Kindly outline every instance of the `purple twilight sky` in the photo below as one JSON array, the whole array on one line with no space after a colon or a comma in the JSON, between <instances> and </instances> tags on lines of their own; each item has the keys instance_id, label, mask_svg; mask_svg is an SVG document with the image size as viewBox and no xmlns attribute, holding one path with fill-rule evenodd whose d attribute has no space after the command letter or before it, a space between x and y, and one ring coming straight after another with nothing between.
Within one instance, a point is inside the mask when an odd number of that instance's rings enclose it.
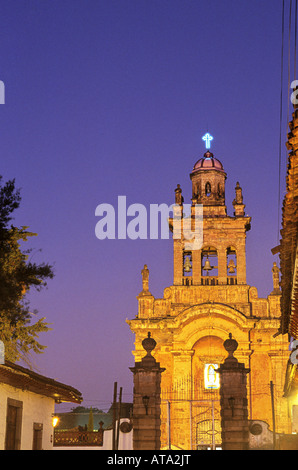
<instances>
[{"instance_id":1,"label":"purple twilight sky","mask_svg":"<svg viewBox=\"0 0 298 470\"><path fill-rule=\"evenodd\" d=\"M22 203L15 215L14 225L25 225L38 234L32 241L34 261L54 264L55 277L44 291L30 296L32 308L39 311L38 317L45 316L54 329L40 338L47 348L44 354L32 357L36 371L78 388L84 396L84 405L108 408L112 400L114 380L123 388L123 401L132 400L132 374L134 339L125 321L137 314L137 296L141 289L141 270L146 262L150 270L149 286L153 296L162 297L164 288L173 282L172 240L98 240L95 235L95 207L103 202L117 206L117 195L126 195L128 204L174 203L174 188L180 183L186 203L191 201L191 185L189 176L194 164L205 153L202 137L208 129L214 137L211 149L227 171L226 200L229 215L233 215L232 203L236 181L242 186L246 211L252 218L252 228L247 237L247 281L258 288L259 296L267 296L272 290L271 264L279 259L271 254L271 248L277 245L281 69L281 0L63 0L31 0L14 2L1 0L1 30L0 79L5 83L5 105L0 106L0 172L5 180L15 178L17 187L21 188ZM285 82L282 135L281 198L285 192L286 152L287 87ZM284 21L288 21L289 0Z\"/></svg>"}]
</instances>

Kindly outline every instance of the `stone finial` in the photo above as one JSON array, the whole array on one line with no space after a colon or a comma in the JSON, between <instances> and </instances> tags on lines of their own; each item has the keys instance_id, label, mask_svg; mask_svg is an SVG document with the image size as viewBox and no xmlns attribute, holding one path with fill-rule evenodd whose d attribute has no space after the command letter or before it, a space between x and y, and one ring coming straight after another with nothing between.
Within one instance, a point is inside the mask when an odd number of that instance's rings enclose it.
<instances>
[{"instance_id":1,"label":"stone finial","mask_svg":"<svg viewBox=\"0 0 298 470\"><path fill-rule=\"evenodd\" d=\"M146 356L149 357L151 357L151 352L156 346L156 341L151 337L151 333L149 332L148 331L148 336L142 341L142 345L145 350L146 350L147 354Z\"/></svg>"},{"instance_id":2,"label":"stone finial","mask_svg":"<svg viewBox=\"0 0 298 470\"><path fill-rule=\"evenodd\" d=\"M235 210L234 215L237 216L244 216L245 214L244 210L245 206L243 203L243 200L242 189L238 181L236 184L235 190L236 196L232 203L234 207Z\"/></svg>"},{"instance_id":3,"label":"stone finial","mask_svg":"<svg viewBox=\"0 0 298 470\"><path fill-rule=\"evenodd\" d=\"M233 334L229 333L229 339L225 340L223 346L224 344L224 347L229 354L227 358L226 357L226 361L237 361L237 359L233 356L234 352L238 347L238 342L234 339L232 339L232 335Z\"/></svg>"},{"instance_id":4,"label":"stone finial","mask_svg":"<svg viewBox=\"0 0 298 470\"><path fill-rule=\"evenodd\" d=\"M184 200L182 194L182 189L180 188L180 184L177 184L177 188L175 190L175 203L179 205L183 204Z\"/></svg>"},{"instance_id":5,"label":"stone finial","mask_svg":"<svg viewBox=\"0 0 298 470\"><path fill-rule=\"evenodd\" d=\"M235 191L236 195L235 202L237 204L242 204L243 202L242 188L240 186L239 182L236 183Z\"/></svg>"},{"instance_id":6,"label":"stone finial","mask_svg":"<svg viewBox=\"0 0 298 470\"><path fill-rule=\"evenodd\" d=\"M142 358L141 363L143 367L153 367L156 365L156 361L154 357L153 357L151 353L156 346L156 341L151 337L151 333L149 332L148 331L148 336L142 341L142 345L145 350L148 353Z\"/></svg>"}]
</instances>

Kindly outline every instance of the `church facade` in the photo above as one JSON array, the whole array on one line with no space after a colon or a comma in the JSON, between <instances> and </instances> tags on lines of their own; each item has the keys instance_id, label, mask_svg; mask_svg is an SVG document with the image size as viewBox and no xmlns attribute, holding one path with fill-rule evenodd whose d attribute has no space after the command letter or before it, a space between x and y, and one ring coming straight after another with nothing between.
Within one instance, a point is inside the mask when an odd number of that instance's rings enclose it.
<instances>
[{"instance_id":1,"label":"church facade","mask_svg":"<svg viewBox=\"0 0 298 470\"><path fill-rule=\"evenodd\" d=\"M165 370L162 375L161 390L161 448L192 449L221 447L219 384L219 375L216 370L227 356L223 344L230 334L237 340L239 346L234 356L250 370L247 380L247 393L249 420L260 420L269 430L273 430L272 399L274 404L275 430L279 433L291 433L291 421L287 400L283 397L284 373L289 355L288 336L279 334L280 318L280 303L279 270L275 263L272 268L273 280L273 291L265 298L259 298L256 287L248 285L246 281L246 235L250 228L251 219L246 215L241 186L236 183L233 216L227 215L225 196L226 173L222 164L209 150L196 162L190 175L192 187L192 209L188 220L182 218L183 224L193 226L196 205L203 205L203 243L198 249L181 230L181 237L173 236L173 285L164 289L163 298L155 298L149 291L149 271L146 265L142 271L143 288L138 297L138 312L135 318L126 321L135 335L135 360L140 361L143 355L142 341L150 331L157 344L154 353L155 358ZM175 214L183 214L183 203L182 191L179 184L175 191L175 203L174 216L169 222L171 231L175 232Z\"/></svg>"}]
</instances>

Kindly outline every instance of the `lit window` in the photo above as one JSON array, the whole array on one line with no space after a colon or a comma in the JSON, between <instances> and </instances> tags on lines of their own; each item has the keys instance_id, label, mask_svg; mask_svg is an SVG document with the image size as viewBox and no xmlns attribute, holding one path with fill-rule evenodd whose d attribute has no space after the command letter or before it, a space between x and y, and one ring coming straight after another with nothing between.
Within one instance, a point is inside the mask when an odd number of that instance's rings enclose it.
<instances>
[{"instance_id":1,"label":"lit window","mask_svg":"<svg viewBox=\"0 0 298 470\"><path fill-rule=\"evenodd\" d=\"M217 368L218 370L218 364L213 364L207 363L209 364L205 364L204 373L204 380L205 388L208 389L218 389L220 385L219 382L219 375L216 371Z\"/></svg>"}]
</instances>

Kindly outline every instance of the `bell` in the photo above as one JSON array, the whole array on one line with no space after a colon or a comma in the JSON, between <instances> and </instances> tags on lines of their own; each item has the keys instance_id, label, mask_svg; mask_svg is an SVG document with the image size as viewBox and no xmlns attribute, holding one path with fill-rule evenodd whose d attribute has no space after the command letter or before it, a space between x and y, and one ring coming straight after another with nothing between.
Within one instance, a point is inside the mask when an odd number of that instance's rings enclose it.
<instances>
[{"instance_id":1,"label":"bell","mask_svg":"<svg viewBox=\"0 0 298 470\"><path fill-rule=\"evenodd\" d=\"M184 271L186 272L190 272L191 270L191 266L192 268L190 261L189 257L188 259L187 257L185 260L184 267Z\"/></svg>"},{"instance_id":2,"label":"bell","mask_svg":"<svg viewBox=\"0 0 298 470\"><path fill-rule=\"evenodd\" d=\"M233 260L232 259L229 261L228 268L228 273L230 274L234 274L235 272L235 265Z\"/></svg>"},{"instance_id":3,"label":"bell","mask_svg":"<svg viewBox=\"0 0 298 470\"><path fill-rule=\"evenodd\" d=\"M212 270L212 267L211 267L209 259L207 257L205 264L203 268L203 270L210 271L208 270Z\"/></svg>"}]
</instances>

